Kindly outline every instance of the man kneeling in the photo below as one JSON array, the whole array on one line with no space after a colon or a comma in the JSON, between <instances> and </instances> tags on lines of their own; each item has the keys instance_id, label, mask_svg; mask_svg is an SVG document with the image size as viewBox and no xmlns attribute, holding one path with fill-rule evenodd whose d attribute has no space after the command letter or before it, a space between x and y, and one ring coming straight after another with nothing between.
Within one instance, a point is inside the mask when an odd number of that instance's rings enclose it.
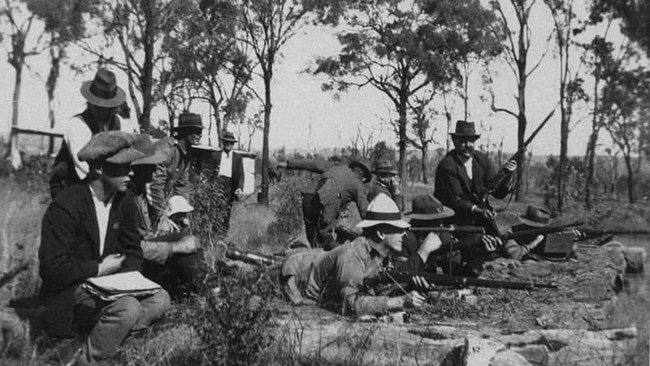
<instances>
[{"instance_id":1,"label":"man kneeling","mask_svg":"<svg viewBox=\"0 0 650 366\"><path fill-rule=\"evenodd\" d=\"M87 182L69 187L60 192L47 209L42 222L41 245L39 249L40 275L42 280L41 297L46 307L43 317L44 327L52 337L72 336L73 325L79 329L90 329L90 333L76 361L80 364L93 364L102 359L116 355L119 346L131 332L143 329L163 316L170 306L169 295L163 290L144 297L125 296L111 302L102 300L88 293L81 286L86 279L120 272L141 271L142 253L138 232L138 222L133 194L126 188L132 174L130 163L144 155L131 147L136 137L130 134L114 131L96 134L78 155L80 161L88 161L90 168Z\"/></svg>"}]
</instances>

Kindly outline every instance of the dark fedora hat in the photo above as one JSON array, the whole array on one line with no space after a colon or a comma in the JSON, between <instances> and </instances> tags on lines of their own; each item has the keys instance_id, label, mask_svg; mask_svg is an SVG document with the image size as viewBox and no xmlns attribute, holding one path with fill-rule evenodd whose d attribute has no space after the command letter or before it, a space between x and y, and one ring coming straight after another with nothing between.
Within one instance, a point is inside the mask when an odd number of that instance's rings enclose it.
<instances>
[{"instance_id":1,"label":"dark fedora hat","mask_svg":"<svg viewBox=\"0 0 650 366\"><path fill-rule=\"evenodd\" d=\"M358 168L362 170L363 172L363 183L368 183L372 178L372 174L370 170L366 165L359 161L353 160L348 165L350 169Z\"/></svg>"},{"instance_id":2,"label":"dark fedora hat","mask_svg":"<svg viewBox=\"0 0 650 366\"><path fill-rule=\"evenodd\" d=\"M550 225L552 222L550 211L545 208L533 205L529 205L526 212L524 216L519 216L518 219L523 224L534 227L544 227Z\"/></svg>"},{"instance_id":3,"label":"dark fedora hat","mask_svg":"<svg viewBox=\"0 0 650 366\"><path fill-rule=\"evenodd\" d=\"M477 139L481 136L475 132L475 122L470 122L459 120L456 124L455 132L449 133L453 137L461 137L466 138Z\"/></svg>"},{"instance_id":4,"label":"dark fedora hat","mask_svg":"<svg viewBox=\"0 0 650 366\"><path fill-rule=\"evenodd\" d=\"M388 174L397 175L398 173L397 169L396 168L392 162L386 159L382 159L382 160L375 161L373 164L372 171L373 174Z\"/></svg>"},{"instance_id":5,"label":"dark fedora hat","mask_svg":"<svg viewBox=\"0 0 650 366\"><path fill-rule=\"evenodd\" d=\"M445 206L437 199L428 193L427 195L419 195L414 198L412 202L412 211L406 215L412 220L433 220L447 218L455 215L455 211Z\"/></svg>"},{"instance_id":6,"label":"dark fedora hat","mask_svg":"<svg viewBox=\"0 0 650 366\"><path fill-rule=\"evenodd\" d=\"M196 128L201 129L205 128L202 123L201 116L197 114L188 112L184 112L179 115L178 120L178 126L175 127L175 130L179 130L185 128Z\"/></svg>"},{"instance_id":7,"label":"dark fedora hat","mask_svg":"<svg viewBox=\"0 0 650 366\"><path fill-rule=\"evenodd\" d=\"M107 69L101 68L97 72L93 80L84 82L81 87L80 91L82 95L87 101L89 103L99 107L110 108L115 108L120 106L126 99L126 95L123 89L117 86L115 74Z\"/></svg>"},{"instance_id":8,"label":"dark fedora hat","mask_svg":"<svg viewBox=\"0 0 650 366\"><path fill-rule=\"evenodd\" d=\"M235 143L238 141L235 137L233 133L231 131L223 130L222 133L220 140L226 142L230 142Z\"/></svg>"}]
</instances>

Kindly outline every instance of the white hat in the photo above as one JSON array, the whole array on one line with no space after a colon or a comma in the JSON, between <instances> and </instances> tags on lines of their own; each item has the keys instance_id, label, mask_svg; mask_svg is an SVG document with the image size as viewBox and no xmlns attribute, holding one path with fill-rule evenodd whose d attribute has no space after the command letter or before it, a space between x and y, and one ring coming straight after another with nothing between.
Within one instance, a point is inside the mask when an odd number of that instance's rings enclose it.
<instances>
[{"instance_id":1,"label":"white hat","mask_svg":"<svg viewBox=\"0 0 650 366\"><path fill-rule=\"evenodd\" d=\"M169 198L168 205L168 209L166 215L169 217L177 213L185 213L193 211L194 208L189 203L183 196L176 195Z\"/></svg>"},{"instance_id":2,"label":"white hat","mask_svg":"<svg viewBox=\"0 0 650 366\"><path fill-rule=\"evenodd\" d=\"M370 227L381 224L387 224L398 228L405 229L410 227L410 224L402 219L399 209L394 201L387 195L383 193L379 193L368 206L364 220L357 224L356 227L361 228Z\"/></svg>"}]
</instances>

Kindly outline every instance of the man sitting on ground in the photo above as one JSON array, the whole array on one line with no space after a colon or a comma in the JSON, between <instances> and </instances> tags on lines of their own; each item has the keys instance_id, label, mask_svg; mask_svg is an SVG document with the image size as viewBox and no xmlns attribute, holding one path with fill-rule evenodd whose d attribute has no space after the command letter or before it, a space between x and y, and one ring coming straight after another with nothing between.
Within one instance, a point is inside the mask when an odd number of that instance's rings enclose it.
<instances>
[{"instance_id":1,"label":"man sitting on ground","mask_svg":"<svg viewBox=\"0 0 650 366\"><path fill-rule=\"evenodd\" d=\"M39 274L42 280L40 294L46 308L43 316L44 328L52 336L72 336L73 325L81 329L92 329L78 356L77 362L81 364L93 364L102 359L116 355L119 347L130 332L144 329L162 316L170 308L170 299L167 291L161 290L152 295L141 297L126 296L112 302L105 301L89 293L81 286L86 279L120 272L141 271L142 253L138 231L137 211L132 193L126 188L132 174L130 163L144 155L131 147L135 139L134 135L117 131L97 133L78 154L78 160L88 162L89 168L87 183L70 186L61 191L47 209L42 222L41 244L39 250Z\"/></svg>"}]
</instances>

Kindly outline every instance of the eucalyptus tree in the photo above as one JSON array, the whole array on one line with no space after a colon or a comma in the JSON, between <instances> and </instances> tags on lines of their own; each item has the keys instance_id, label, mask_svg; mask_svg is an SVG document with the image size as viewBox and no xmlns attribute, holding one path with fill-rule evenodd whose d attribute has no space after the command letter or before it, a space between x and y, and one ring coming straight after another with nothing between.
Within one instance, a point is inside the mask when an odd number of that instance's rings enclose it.
<instances>
[{"instance_id":1,"label":"eucalyptus tree","mask_svg":"<svg viewBox=\"0 0 650 366\"><path fill-rule=\"evenodd\" d=\"M402 178L406 178L406 157L409 104L414 102L416 98L427 100L424 95L434 89L439 90L461 79L458 65L476 51L472 43L481 34L489 35L490 28L479 21L477 14L484 14L489 11L483 8L477 0L421 0L405 1L385 0L368 2L344 1L348 9L335 20L344 26L337 36L343 47L338 55L317 59L313 72L327 74L330 80L322 88L339 93L353 87L362 88L368 86L374 87L391 100L398 116L396 130L398 139L399 155L398 169Z\"/></svg>"},{"instance_id":2,"label":"eucalyptus tree","mask_svg":"<svg viewBox=\"0 0 650 366\"><path fill-rule=\"evenodd\" d=\"M18 127L19 119L20 101L23 72L27 64L27 58L42 53L46 47L46 43L37 24L36 15L28 10L25 2L4 0L0 9L0 45L6 49L8 63L13 67L15 72L14 79L14 87L11 106L10 137L5 157L12 157L14 168L20 166L20 158L17 154L18 142L18 135L12 127Z\"/></svg>"},{"instance_id":3,"label":"eucalyptus tree","mask_svg":"<svg viewBox=\"0 0 650 366\"><path fill-rule=\"evenodd\" d=\"M245 49L236 40L239 10L233 1L205 1L200 3L188 4L187 13L164 39L163 49L170 59L169 64L161 74L161 82L157 91L163 99L172 104L175 99L197 99L207 102L213 110L218 134L229 127L229 123L244 123L248 120L245 115L247 105L252 96L248 89L254 64Z\"/></svg>"},{"instance_id":4,"label":"eucalyptus tree","mask_svg":"<svg viewBox=\"0 0 650 366\"><path fill-rule=\"evenodd\" d=\"M50 67L46 81L46 88L48 99L48 116L50 127L54 128L56 123L55 112L55 94L61 70L61 65L67 57L67 50L70 45L83 38L86 33L86 22L83 16L88 13L90 3L86 0L25 0L29 10L44 22L44 29L49 38L46 42L50 58ZM53 154L54 139L52 135L49 140L48 154Z\"/></svg>"},{"instance_id":5,"label":"eucalyptus tree","mask_svg":"<svg viewBox=\"0 0 650 366\"><path fill-rule=\"evenodd\" d=\"M86 44L84 48L107 62L112 64L124 71L128 78L128 90L141 130L149 130L152 107L158 102L153 95L154 86L158 81L159 71L167 60L167 56L161 51L162 38L170 32L185 13L188 3L182 0L105 0L94 3L93 14L101 24L102 33L106 41L105 44ZM117 45L124 56L120 58L105 54L106 50Z\"/></svg>"},{"instance_id":6,"label":"eucalyptus tree","mask_svg":"<svg viewBox=\"0 0 650 366\"><path fill-rule=\"evenodd\" d=\"M531 64L529 58L529 53L532 46L532 32L530 24L531 14L538 0L517 0L501 1L493 0L490 5L497 12L500 25L499 31L505 32L506 37L504 42L505 50L505 59L516 80L517 90L515 97L517 105L517 110L496 106L494 94L492 97L492 111L497 112L502 112L512 116L517 120L517 144L518 150L522 150L525 140L525 135L528 122L526 114L526 95L528 79L538 68L546 54L550 39L547 39L546 48L540 48L542 51L538 59ZM517 184L515 188L515 199L520 201L522 188L524 169L517 169ZM502 6L501 2L510 3L510 7L516 16L514 24ZM525 154L519 154L518 166L523 167Z\"/></svg>"}]
</instances>

